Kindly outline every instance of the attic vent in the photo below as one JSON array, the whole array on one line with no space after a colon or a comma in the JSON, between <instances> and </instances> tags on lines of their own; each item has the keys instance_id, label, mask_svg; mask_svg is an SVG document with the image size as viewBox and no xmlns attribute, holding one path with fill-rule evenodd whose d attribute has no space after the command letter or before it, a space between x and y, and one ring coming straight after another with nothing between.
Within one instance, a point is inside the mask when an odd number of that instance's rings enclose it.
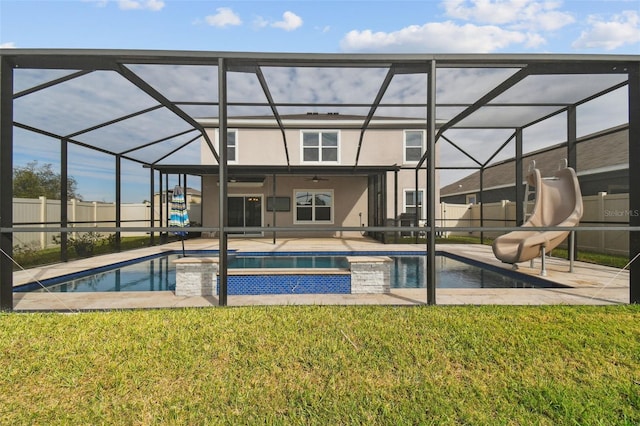
<instances>
[{"instance_id":1,"label":"attic vent","mask_svg":"<svg viewBox=\"0 0 640 426\"><path fill-rule=\"evenodd\" d=\"M307 112L307 115L318 115L318 112Z\"/></svg>"}]
</instances>

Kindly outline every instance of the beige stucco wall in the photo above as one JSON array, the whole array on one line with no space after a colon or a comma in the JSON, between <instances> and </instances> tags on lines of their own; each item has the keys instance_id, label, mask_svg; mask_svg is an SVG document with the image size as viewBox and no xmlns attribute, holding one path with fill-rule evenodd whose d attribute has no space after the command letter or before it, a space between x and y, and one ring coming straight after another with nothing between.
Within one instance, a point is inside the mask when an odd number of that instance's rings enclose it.
<instances>
[{"instance_id":1,"label":"beige stucco wall","mask_svg":"<svg viewBox=\"0 0 640 426\"><path fill-rule=\"evenodd\" d=\"M237 131L237 164L250 165L286 165L286 159L282 135L279 129L243 129ZM387 166L394 165L412 167L415 163L403 163L404 155L404 130L369 129L364 135L358 165L365 166ZM335 188L336 216L334 225L349 226L360 225L358 213L362 212L363 221L367 219L367 177L356 178L350 177L332 177L328 189ZM360 134L360 129L341 129L339 133L339 165L353 165L356 158ZM215 177L204 177L203 182L203 195L205 213L204 226L217 226L217 182ZM285 131L291 165L308 164L301 161L301 147L302 129L289 129ZM410 169L398 172L398 214L404 212L405 190L415 190L415 171ZM293 189L307 189L309 183L303 180L306 176L278 177L278 196L292 196ZM270 176L262 188L229 188L229 194L260 195L270 195L271 185ZM387 173L387 218L394 218L394 173ZM277 212L277 225L293 225L293 213ZM203 164L216 164L207 145L203 141L202 146ZM426 192L426 171L419 171L419 188ZM206 129L216 149L218 145L217 129ZM264 226L270 225L271 212L262 214L265 219Z\"/></svg>"},{"instance_id":2,"label":"beige stucco wall","mask_svg":"<svg viewBox=\"0 0 640 426\"><path fill-rule=\"evenodd\" d=\"M291 210L287 212L276 212L276 226L288 226L315 227L307 223L298 225L294 224L294 214L295 204L294 191L299 190L333 190L334 200L333 223L315 225L321 227L326 225L341 226L360 226L360 221L359 213L362 212L363 221L366 221L367 213L367 178L363 176L327 176L328 180L315 183L311 181L304 180L305 176L277 176L276 181L277 188L275 196L286 196L291 198ZM219 190L217 176L204 176L203 181L203 189L204 209L203 226L217 226L219 218L218 210ZM272 177L268 176L262 187L235 187L231 185L228 190L229 195L262 196L262 208L263 226L273 226L273 212L266 212L266 197L272 196ZM301 232L280 233L284 236L304 236L321 237L336 236L345 237L353 235L353 233L323 231L319 232Z\"/></svg>"},{"instance_id":3,"label":"beige stucco wall","mask_svg":"<svg viewBox=\"0 0 640 426\"><path fill-rule=\"evenodd\" d=\"M282 134L279 129L240 129L237 133L237 155L239 164L250 165L286 165L286 158ZM358 165L403 165L403 150L404 132L400 130L368 130L364 136ZM339 130L339 165L351 165L355 163L360 135L360 130L354 129ZM301 129L289 129L285 131L290 161L291 165L302 165L301 152ZM202 164L215 164L215 160L207 144L202 141L201 146ZM208 134L216 149L218 149L218 133L216 129L207 129Z\"/></svg>"}]
</instances>

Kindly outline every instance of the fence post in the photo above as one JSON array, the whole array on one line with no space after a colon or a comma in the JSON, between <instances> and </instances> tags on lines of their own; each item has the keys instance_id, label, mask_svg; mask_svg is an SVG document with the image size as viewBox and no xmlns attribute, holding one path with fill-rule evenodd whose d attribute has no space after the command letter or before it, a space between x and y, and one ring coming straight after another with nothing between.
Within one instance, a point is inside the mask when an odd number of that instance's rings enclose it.
<instances>
[{"instance_id":1,"label":"fence post","mask_svg":"<svg viewBox=\"0 0 640 426\"><path fill-rule=\"evenodd\" d=\"M71 217L72 227L76 228L77 212L77 208L76 204L77 200L73 198L69 201L71 201ZM73 237L77 239L77 233L73 231Z\"/></svg>"},{"instance_id":2,"label":"fence post","mask_svg":"<svg viewBox=\"0 0 640 426\"><path fill-rule=\"evenodd\" d=\"M39 197L40 203L40 221L41 223L40 227L46 227L47 217L47 199L44 195ZM40 248L45 249L47 245L47 234L44 232L40 232Z\"/></svg>"},{"instance_id":3,"label":"fence post","mask_svg":"<svg viewBox=\"0 0 640 426\"><path fill-rule=\"evenodd\" d=\"M94 223L93 226L96 227L97 227L98 217L98 209L97 205L98 205L97 201L93 201L92 203L93 209L93 219Z\"/></svg>"},{"instance_id":4,"label":"fence post","mask_svg":"<svg viewBox=\"0 0 640 426\"><path fill-rule=\"evenodd\" d=\"M597 200L597 207L598 221L602 223L604 222L607 216L605 214L605 199L607 195L607 192L599 192ZM605 231L598 231L598 252L605 253Z\"/></svg>"},{"instance_id":5,"label":"fence post","mask_svg":"<svg viewBox=\"0 0 640 426\"><path fill-rule=\"evenodd\" d=\"M510 226L507 224L508 218L508 200L501 200L501 206L503 222L503 226Z\"/></svg>"},{"instance_id":6,"label":"fence post","mask_svg":"<svg viewBox=\"0 0 640 426\"><path fill-rule=\"evenodd\" d=\"M447 213L446 204L445 202L440 202L440 217L441 219L440 226L445 226L443 227L449 226L446 213ZM449 231L447 231L443 233L442 237L447 238L449 237Z\"/></svg>"}]
</instances>

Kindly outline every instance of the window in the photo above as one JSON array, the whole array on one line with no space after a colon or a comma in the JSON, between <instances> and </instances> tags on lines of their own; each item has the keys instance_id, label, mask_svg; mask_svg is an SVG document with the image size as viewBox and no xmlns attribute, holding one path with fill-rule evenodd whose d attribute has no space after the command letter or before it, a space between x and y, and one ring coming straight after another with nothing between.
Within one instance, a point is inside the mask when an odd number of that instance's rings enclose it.
<instances>
[{"instance_id":1,"label":"window","mask_svg":"<svg viewBox=\"0 0 640 426\"><path fill-rule=\"evenodd\" d=\"M424 190L418 190L417 205L416 204L416 190L405 190L405 198L404 196L405 201L404 212L409 213L416 214L416 207L419 206L421 210L420 215L422 219L426 217L425 211L422 207L423 202Z\"/></svg>"},{"instance_id":2,"label":"window","mask_svg":"<svg viewBox=\"0 0 640 426\"><path fill-rule=\"evenodd\" d=\"M228 130L227 135L227 162L232 163L237 163L237 130Z\"/></svg>"},{"instance_id":3,"label":"window","mask_svg":"<svg viewBox=\"0 0 640 426\"><path fill-rule=\"evenodd\" d=\"M425 132L421 130L408 130L404 132L404 163L417 163L421 158L424 152L424 146Z\"/></svg>"},{"instance_id":4,"label":"window","mask_svg":"<svg viewBox=\"0 0 640 426\"><path fill-rule=\"evenodd\" d=\"M333 223L333 190L296 190L295 195L296 205L294 222L312 222Z\"/></svg>"},{"instance_id":5,"label":"window","mask_svg":"<svg viewBox=\"0 0 640 426\"><path fill-rule=\"evenodd\" d=\"M227 130L227 163L238 163L238 155L237 130ZM218 134L218 140L215 148L219 150L220 143L219 138L219 132Z\"/></svg>"},{"instance_id":6,"label":"window","mask_svg":"<svg viewBox=\"0 0 640 426\"><path fill-rule=\"evenodd\" d=\"M339 139L337 131L302 131L302 162L307 162L322 163L326 162L337 163L339 162Z\"/></svg>"},{"instance_id":7,"label":"window","mask_svg":"<svg viewBox=\"0 0 640 426\"><path fill-rule=\"evenodd\" d=\"M477 202L477 198L476 194L467 194L466 197L466 203L469 204L476 204Z\"/></svg>"}]
</instances>

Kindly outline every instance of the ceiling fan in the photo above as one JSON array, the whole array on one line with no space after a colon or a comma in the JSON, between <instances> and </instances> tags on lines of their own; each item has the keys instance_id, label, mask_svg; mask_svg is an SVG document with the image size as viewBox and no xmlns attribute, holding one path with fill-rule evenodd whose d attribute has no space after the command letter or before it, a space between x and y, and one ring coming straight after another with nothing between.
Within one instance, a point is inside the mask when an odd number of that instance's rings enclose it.
<instances>
[{"instance_id":1,"label":"ceiling fan","mask_svg":"<svg viewBox=\"0 0 640 426\"><path fill-rule=\"evenodd\" d=\"M314 176L310 178L306 178L305 180L314 182L315 183L319 182L320 181L327 181L330 179L320 177L316 175L314 175Z\"/></svg>"}]
</instances>

